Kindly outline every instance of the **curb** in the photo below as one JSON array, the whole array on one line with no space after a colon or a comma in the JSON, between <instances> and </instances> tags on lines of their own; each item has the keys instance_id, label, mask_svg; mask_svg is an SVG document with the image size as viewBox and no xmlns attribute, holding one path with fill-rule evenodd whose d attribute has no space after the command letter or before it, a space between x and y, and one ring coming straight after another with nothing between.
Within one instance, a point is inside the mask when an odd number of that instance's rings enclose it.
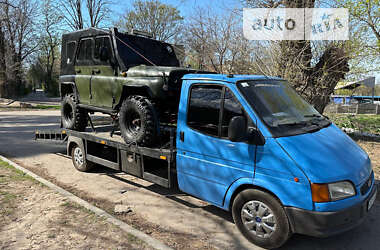
<instances>
[{"instance_id":1,"label":"curb","mask_svg":"<svg viewBox=\"0 0 380 250\"><path fill-rule=\"evenodd\" d=\"M99 208L92 205L86 201L63 189L54 184L47 180L46 180L30 171L22 167L10 160L0 155L0 159L5 162L6 162L14 167L35 179L41 183L45 185L59 193L65 197L78 204L93 212L97 215L104 218L109 222L117 226L126 232L136 237L155 249L160 250L170 250L171 248L167 246L160 241L155 239L148 235L136 229Z\"/></svg>"}]
</instances>

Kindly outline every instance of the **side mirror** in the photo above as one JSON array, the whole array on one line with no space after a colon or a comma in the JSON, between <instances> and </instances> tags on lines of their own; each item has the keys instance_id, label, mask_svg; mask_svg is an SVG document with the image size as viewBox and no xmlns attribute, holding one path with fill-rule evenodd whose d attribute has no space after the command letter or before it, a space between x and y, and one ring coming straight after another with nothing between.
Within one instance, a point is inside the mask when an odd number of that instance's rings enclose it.
<instances>
[{"instance_id":1,"label":"side mirror","mask_svg":"<svg viewBox=\"0 0 380 250\"><path fill-rule=\"evenodd\" d=\"M247 138L248 136L248 141L256 145L257 145L261 146L265 144L265 139L263 135L255 128L248 128L248 133Z\"/></svg>"},{"instance_id":2,"label":"side mirror","mask_svg":"<svg viewBox=\"0 0 380 250\"><path fill-rule=\"evenodd\" d=\"M246 120L243 116L234 116L230 121L228 129L228 139L234 142L244 141L246 138L246 133L247 129Z\"/></svg>"},{"instance_id":3,"label":"side mirror","mask_svg":"<svg viewBox=\"0 0 380 250\"><path fill-rule=\"evenodd\" d=\"M101 47L99 53L99 59L102 61L107 61L109 60L109 56L108 51L106 47Z\"/></svg>"},{"instance_id":4,"label":"side mirror","mask_svg":"<svg viewBox=\"0 0 380 250\"><path fill-rule=\"evenodd\" d=\"M231 119L231 120L229 124L228 131L228 137L230 141L237 142L247 141L250 143L261 146L265 144L265 139L261 133L255 128L251 128L251 127L247 129L246 120L243 116L236 116Z\"/></svg>"}]
</instances>

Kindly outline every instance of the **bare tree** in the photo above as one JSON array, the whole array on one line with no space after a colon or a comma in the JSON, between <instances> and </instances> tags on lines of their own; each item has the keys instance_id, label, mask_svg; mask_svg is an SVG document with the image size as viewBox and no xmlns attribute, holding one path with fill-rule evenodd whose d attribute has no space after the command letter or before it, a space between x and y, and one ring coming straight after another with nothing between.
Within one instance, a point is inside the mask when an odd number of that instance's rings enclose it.
<instances>
[{"instance_id":1,"label":"bare tree","mask_svg":"<svg viewBox=\"0 0 380 250\"><path fill-rule=\"evenodd\" d=\"M11 88L8 94L17 94L20 92L23 82L23 61L36 50L38 39L35 38L34 28L35 28L33 21L37 15L37 7L35 3L29 0L20 0L11 2L18 8L14 8L7 4L3 4L1 9L3 18L2 25L6 43L6 60L7 80L12 83Z\"/></svg>"},{"instance_id":2,"label":"bare tree","mask_svg":"<svg viewBox=\"0 0 380 250\"><path fill-rule=\"evenodd\" d=\"M41 37L39 45L38 62L43 65L44 71L44 78L46 89L49 93L58 94L57 80L54 74L54 67L56 66L56 62L59 56L58 53L58 47L60 44L60 36L59 38L60 27L59 27L63 18L57 10L55 3L51 0L44 0L42 3L42 20L41 27L44 32Z\"/></svg>"},{"instance_id":3,"label":"bare tree","mask_svg":"<svg viewBox=\"0 0 380 250\"><path fill-rule=\"evenodd\" d=\"M112 3L108 0L58 0L60 4L60 9L63 14L64 19L66 24L73 30L79 30L88 27L98 27L109 17L111 10L109 7Z\"/></svg>"},{"instance_id":4,"label":"bare tree","mask_svg":"<svg viewBox=\"0 0 380 250\"><path fill-rule=\"evenodd\" d=\"M178 9L170 5L165 4L157 0L149 0L145 1L139 0L133 1L133 6L131 10L128 10L124 16L120 18L119 22L115 25L124 30L129 31L132 29L136 29L149 32L152 34L153 38L158 40L165 41L176 41L180 33L182 26L181 26L183 18L180 14Z\"/></svg>"},{"instance_id":5,"label":"bare tree","mask_svg":"<svg viewBox=\"0 0 380 250\"><path fill-rule=\"evenodd\" d=\"M101 22L107 19L110 11L109 6L111 4L109 1L103 0L86 0L86 8L87 6L90 22L90 27L98 27Z\"/></svg>"},{"instance_id":6,"label":"bare tree","mask_svg":"<svg viewBox=\"0 0 380 250\"><path fill-rule=\"evenodd\" d=\"M64 14L63 16L66 23L72 30L79 30L84 28L84 22L82 12L82 0L60 0L61 10Z\"/></svg>"},{"instance_id":7,"label":"bare tree","mask_svg":"<svg viewBox=\"0 0 380 250\"><path fill-rule=\"evenodd\" d=\"M187 29L186 30L187 35L185 37L189 52L189 61L196 64L199 68L203 68L207 70L215 71L219 73L247 73L250 71L251 59L251 44L241 35L242 31L239 25L239 21L234 14L222 17L211 13L203 9L198 9L196 13L194 13L186 24Z\"/></svg>"},{"instance_id":8,"label":"bare tree","mask_svg":"<svg viewBox=\"0 0 380 250\"><path fill-rule=\"evenodd\" d=\"M6 97L5 86L7 80L6 71L6 63L5 59L6 49L5 36L3 28L3 21L4 20L0 19L0 97Z\"/></svg>"},{"instance_id":9,"label":"bare tree","mask_svg":"<svg viewBox=\"0 0 380 250\"><path fill-rule=\"evenodd\" d=\"M275 75L279 75L288 80L299 93L315 107L321 114L330 100L330 96L333 92L334 88L339 81L344 78L349 69L348 64L349 56L347 50L347 44L344 42L314 42L303 40L298 41L283 41L271 43L274 50L268 52L272 55L267 56L265 59L272 61L269 68ZM301 0L297 1L285 0L264 0L254 1L246 0L247 5L253 7L264 7L273 8L277 7L298 8L313 8L317 5L316 0ZM260 60L256 60L256 66L261 69L262 73L268 73L268 67L259 67L264 65Z\"/></svg>"}]
</instances>

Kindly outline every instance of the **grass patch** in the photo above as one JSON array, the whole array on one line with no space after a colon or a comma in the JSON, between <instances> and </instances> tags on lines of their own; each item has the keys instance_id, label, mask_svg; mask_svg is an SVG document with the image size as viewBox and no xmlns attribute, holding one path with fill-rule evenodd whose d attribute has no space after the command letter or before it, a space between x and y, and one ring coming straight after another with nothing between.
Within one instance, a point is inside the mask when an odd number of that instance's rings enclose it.
<instances>
[{"instance_id":1,"label":"grass patch","mask_svg":"<svg viewBox=\"0 0 380 250\"><path fill-rule=\"evenodd\" d=\"M37 109L51 109L60 110L61 106L59 105L36 105L36 106L32 108Z\"/></svg>"},{"instance_id":2,"label":"grass patch","mask_svg":"<svg viewBox=\"0 0 380 250\"><path fill-rule=\"evenodd\" d=\"M39 182L30 176L21 171L22 170L17 169L11 165L4 161L0 160L0 167L11 171L11 174L9 175L4 175L0 176L0 183L4 183L8 181L23 181L28 180L33 182L34 183L38 184L41 182Z\"/></svg>"},{"instance_id":3,"label":"grass patch","mask_svg":"<svg viewBox=\"0 0 380 250\"><path fill-rule=\"evenodd\" d=\"M365 132L373 134L380 134L380 116L378 115L368 115L362 114L358 115L346 114L327 114L331 121L335 123L338 127L342 128L342 127L355 129L356 130L360 132Z\"/></svg>"}]
</instances>

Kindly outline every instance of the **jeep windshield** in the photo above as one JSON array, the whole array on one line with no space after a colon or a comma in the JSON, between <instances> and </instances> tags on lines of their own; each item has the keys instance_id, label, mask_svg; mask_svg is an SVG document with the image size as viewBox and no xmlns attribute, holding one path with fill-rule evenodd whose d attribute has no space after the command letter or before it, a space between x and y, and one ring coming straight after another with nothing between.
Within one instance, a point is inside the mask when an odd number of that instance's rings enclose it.
<instances>
[{"instance_id":1,"label":"jeep windshield","mask_svg":"<svg viewBox=\"0 0 380 250\"><path fill-rule=\"evenodd\" d=\"M139 36L116 32L116 42L117 50L118 54L124 65L123 70L125 70L131 67L143 64L144 65L149 65L149 67L153 63L157 66L180 66L179 60L178 60L173 47L171 44L162 42L155 40Z\"/></svg>"},{"instance_id":2,"label":"jeep windshield","mask_svg":"<svg viewBox=\"0 0 380 250\"><path fill-rule=\"evenodd\" d=\"M331 124L332 123L319 113L293 90L285 80L253 80L251 81L243 81L236 83L239 89L250 104L251 106L258 114L270 130L274 137L280 137L306 133L316 131Z\"/></svg>"}]
</instances>

